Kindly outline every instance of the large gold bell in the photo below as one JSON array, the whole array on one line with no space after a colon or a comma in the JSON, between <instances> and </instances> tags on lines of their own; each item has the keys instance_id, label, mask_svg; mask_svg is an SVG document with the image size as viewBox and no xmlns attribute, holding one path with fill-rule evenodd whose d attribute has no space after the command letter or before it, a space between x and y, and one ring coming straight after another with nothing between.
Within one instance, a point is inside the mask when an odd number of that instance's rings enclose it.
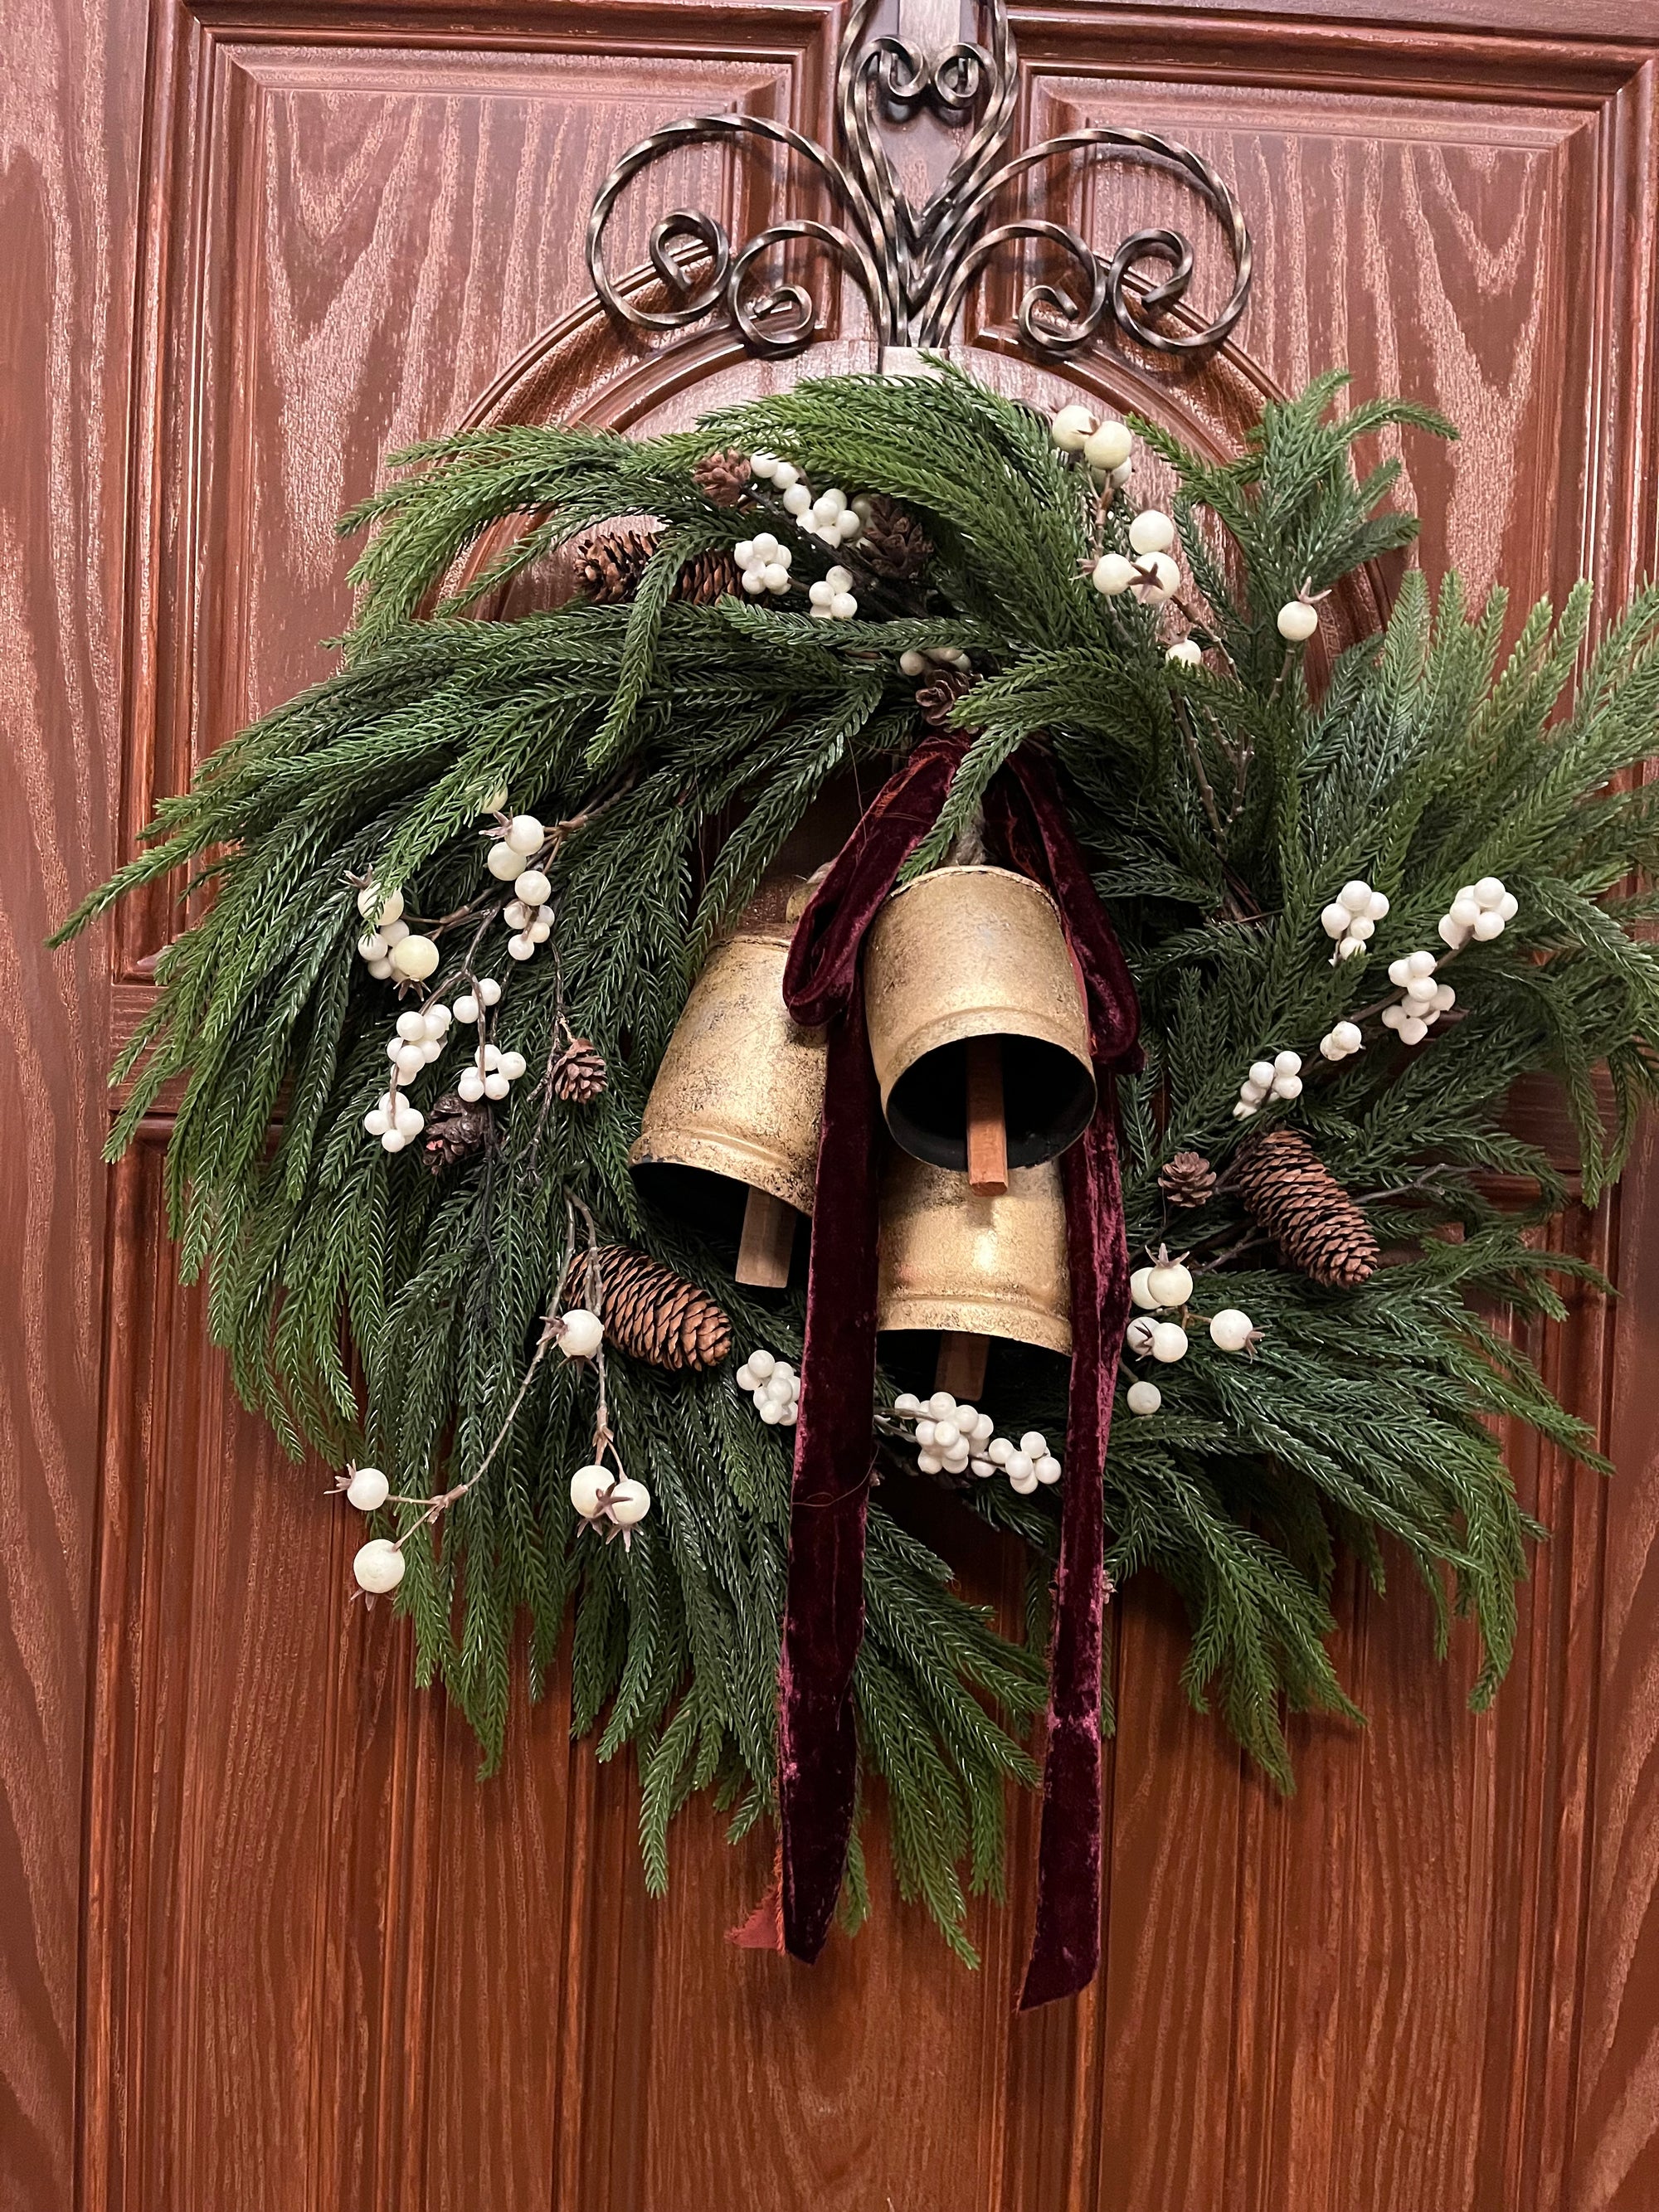
<instances>
[{"instance_id":1,"label":"large gold bell","mask_svg":"<svg viewBox=\"0 0 1659 2212\"><path fill-rule=\"evenodd\" d=\"M877 1328L880 1331L938 1331L944 1340L938 1384L961 1396L973 1397L983 1384L986 1340L1000 1338L1068 1355L1072 1343L1063 1196L1056 1163L1011 1170L1005 1193L975 1193L962 1176L895 1151L884 1181L881 1206Z\"/></svg>"},{"instance_id":2,"label":"large gold bell","mask_svg":"<svg viewBox=\"0 0 1659 2212\"><path fill-rule=\"evenodd\" d=\"M811 1213L824 1082L825 1042L823 1031L801 1029L787 1015L781 989L793 928L782 926L741 928L717 945L696 981L659 1067L629 1161L657 1199L718 1237L738 1236L738 1279L774 1288L787 1281L796 1215Z\"/></svg>"},{"instance_id":3,"label":"large gold bell","mask_svg":"<svg viewBox=\"0 0 1659 2212\"><path fill-rule=\"evenodd\" d=\"M865 957L865 1004L870 1043L888 1127L903 1151L937 1166L969 1173L977 1189L994 1191L1006 1181L1006 1169L1030 1168L1057 1157L1084 1131L1095 1110L1096 1088L1082 986L1053 900L1030 879L1000 867L971 866L936 869L890 897L871 930ZM981 1139L988 1139L989 1165L981 1166Z\"/></svg>"}]
</instances>

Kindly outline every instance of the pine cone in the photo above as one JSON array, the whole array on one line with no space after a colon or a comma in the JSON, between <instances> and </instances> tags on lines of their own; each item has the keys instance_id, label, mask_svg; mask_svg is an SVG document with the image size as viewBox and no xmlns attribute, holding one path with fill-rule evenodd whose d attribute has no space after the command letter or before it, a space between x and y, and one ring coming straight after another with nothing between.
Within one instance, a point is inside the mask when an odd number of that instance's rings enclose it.
<instances>
[{"instance_id":1,"label":"pine cone","mask_svg":"<svg viewBox=\"0 0 1659 2212\"><path fill-rule=\"evenodd\" d=\"M671 595L676 601L700 605L711 605L722 597L738 593L741 588L741 572L731 553L722 549L710 549L693 556L679 571Z\"/></svg>"},{"instance_id":2,"label":"pine cone","mask_svg":"<svg viewBox=\"0 0 1659 2212\"><path fill-rule=\"evenodd\" d=\"M1379 1247L1362 1211L1327 1169L1301 1133L1279 1127L1249 1142L1240 1152L1235 1174L1244 1208L1271 1234L1284 1261L1327 1288L1357 1288L1372 1276L1380 1261Z\"/></svg>"},{"instance_id":3,"label":"pine cone","mask_svg":"<svg viewBox=\"0 0 1659 2212\"><path fill-rule=\"evenodd\" d=\"M1160 1172L1158 1184L1170 1206L1178 1209L1197 1208L1206 1203L1215 1189L1217 1176L1208 1160L1195 1152L1185 1149L1175 1154Z\"/></svg>"},{"instance_id":4,"label":"pine cone","mask_svg":"<svg viewBox=\"0 0 1659 2212\"><path fill-rule=\"evenodd\" d=\"M423 1151L426 1164L434 1175L471 1158L494 1146L498 1137L495 1118L486 1104L469 1104L454 1092L437 1099L427 1115Z\"/></svg>"},{"instance_id":5,"label":"pine cone","mask_svg":"<svg viewBox=\"0 0 1659 2212\"><path fill-rule=\"evenodd\" d=\"M607 1338L621 1352L670 1371L708 1370L726 1360L732 1346L732 1324L726 1314L707 1293L646 1254L625 1245L599 1246L595 1254L599 1306ZM593 1293L588 1283L588 1255L583 1251L574 1260L563 1287L563 1300L584 1304Z\"/></svg>"},{"instance_id":6,"label":"pine cone","mask_svg":"<svg viewBox=\"0 0 1659 2212\"><path fill-rule=\"evenodd\" d=\"M864 562L878 575L903 580L916 577L932 557L933 547L920 523L909 512L887 495L875 495L869 501L869 514L858 539L858 551Z\"/></svg>"},{"instance_id":7,"label":"pine cone","mask_svg":"<svg viewBox=\"0 0 1659 2212\"><path fill-rule=\"evenodd\" d=\"M580 575L580 585L592 602L600 605L620 604L631 599L659 540L661 532L623 530L609 532L591 542ZM678 602L707 605L740 589L741 574L730 552L714 548L693 556L678 574L671 597Z\"/></svg>"},{"instance_id":8,"label":"pine cone","mask_svg":"<svg viewBox=\"0 0 1659 2212\"><path fill-rule=\"evenodd\" d=\"M978 680L972 675L957 669L941 668L915 692L916 704L927 727L942 731L951 726L951 718L955 704Z\"/></svg>"},{"instance_id":9,"label":"pine cone","mask_svg":"<svg viewBox=\"0 0 1659 2212\"><path fill-rule=\"evenodd\" d=\"M617 604L631 598L655 548L659 533L620 529L591 541L580 573L580 584L592 602L602 605Z\"/></svg>"},{"instance_id":10,"label":"pine cone","mask_svg":"<svg viewBox=\"0 0 1659 2212\"><path fill-rule=\"evenodd\" d=\"M712 503L725 509L738 507L752 481L750 457L736 449L707 454L695 465L692 474L698 489Z\"/></svg>"},{"instance_id":11,"label":"pine cone","mask_svg":"<svg viewBox=\"0 0 1659 2212\"><path fill-rule=\"evenodd\" d=\"M555 1095L563 1102L584 1105L599 1097L606 1089L607 1068L605 1058L588 1038L575 1036L555 1065L551 1081Z\"/></svg>"}]
</instances>

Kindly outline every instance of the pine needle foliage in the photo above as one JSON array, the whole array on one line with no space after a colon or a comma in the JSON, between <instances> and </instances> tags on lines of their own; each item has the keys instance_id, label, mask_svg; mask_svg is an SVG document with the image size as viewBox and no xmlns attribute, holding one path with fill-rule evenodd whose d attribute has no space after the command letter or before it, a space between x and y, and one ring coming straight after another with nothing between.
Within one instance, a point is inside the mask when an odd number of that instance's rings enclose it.
<instances>
[{"instance_id":1,"label":"pine needle foliage","mask_svg":"<svg viewBox=\"0 0 1659 2212\"><path fill-rule=\"evenodd\" d=\"M1651 749L1659 692L1659 590L1643 593L1585 660L1589 593L1534 611L1500 663L1505 606L1407 574L1384 632L1350 646L1316 686L1274 613L1412 538L1389 465L1357 477L1354 441L1390 424L1445 432L1425 410L1377 401L1336 415L1339 374L1267 410L1237 459L1218 465L1145 422L1133 428L1171 469L1187 579L1180 617L1094 591L1090 563L1127 545L1128 494L1103 497L1033 414L948 369L936 380L815 380L650 441L557 427L484 429L412 449L346 527L369 532L340 672L240 734L157 812L137 855L64 924L67 937L141 884L212 888L158 965L156 1004L114 1073L130 1088L109 1146L118 1155L167 1084L181 1081L167 1197L185 1274L210 1270L210 1321L241 1392L290 1449L375 1460L403 1495L432 1494L481 1462L520 1387L566 1258L571 1200L707 1286L732 1313L738 1343L799 1354L799 1308L759 1307L684 1226L646 1212L625 1164L651 1079L702 957L824 785L850 766L876 778L921 734L907 648L964 648L978 679L953 710L969 750L917 869L939 860L1018 746L1048 746L1141 989L1149 1062L1121 1096L1131 1244L1191 1246L1200 1313L1242 1305L1265 1334L1255 1358L1218 1355L1199 1328L1153 1419L1118 1419L1105 1476L1111 1576L1164 1575L1191 1614L1186 1686L1288 1787L1287 1711L1353 1711L1328 1651L1338 1557L1408 1560L1434 1595L1443 1650L1454 1617L1471 1619L1484 1655L1474 1699L1488 1700L1510 1655L1530 1523L1505 1473L1498 1425L1517 1421L1598 1468L1590 1433L1553 1401L1505 1322L1559 1316L1565 1259L1537 1248L1560 1181L1501 1118L1516 1077L1554 1073L1576 1116L1587 1201L1615 1177L1659 1068L1659 966L1646 943L1659 800L1628 776ZM785 1436L757 1423L729 1370L678 1377L615 1358L611 1406L623 1455L656 1502L627 1548L584 1534L566 1489L592 1437L592 1382L556 1358L538 1368L487 1479L410 1543L402 1590L422 1680L442 1680L496 1760L520 1620L538 1684L571 1615L574 1725L641 1764L641 1848L650 1887L666 1882L672 1816L694 1790L714 1788L740 1834L769 1814L789 1478ZM963 1886L1000 1889L1006 1783L1030 1782L1054 1506L981 1484L964 1501L1030 1547L1034 1603L1021 1641L953 1595L947 1563L874 1500L857 1705L864 1763L885 1785L899 1877L967 1957ZM500 1042L547 1066L570 1024L605 1054L610 1087L579 1108L520 1083L497 1147L439 1176L364 1137L396 1002L356 957L358 886L372 878L426 917L467 910L429 990L501 976ZM787 454L812 484L886 495L912 512L935 550L919 580L859 575L856 623L808 621L803 601L675 603L678 568L765 526L792 546L798 585L857 555L803 533L763 488L736 510L702 497L693 465L728 447ZM1299 1127L1397 1257L1358 1291L1328 1291L1275 1265L1226 1174L1243 1127ZM483 621L468 613L505 578L599 524L646 514L663 531L635 600ZM1389 960L1425 945L1460 887L1491 873L1520 900L1504 935L1456 957L1457 1013L1410 1049L1374 1020ZM555 857L556 955L513 968L483 863L480 811L501 792L511 807L576 825ZM1393 902L1364 957L1332 965L1319 910L1354 875ZM1304 1094L1246 1126L1231 1111L1250 1061L1289 1046L1308 1064ZM1222 1170L1204 1206L1169 1220L1158 1176L1183 1150ZM1348 1016L1366 1019L1365 1050L1328 1066L1317 1040ZM1482 1185L1492 1172L1531 1181L1534 1204L1501 1208ZM417 1097L451 1088L463 1046L457 1036ZM1188 622L1206 652L1190 669L1165 657ZM848 1917L865 1905L856 1853Z\"/></svg>"}]
</instances>

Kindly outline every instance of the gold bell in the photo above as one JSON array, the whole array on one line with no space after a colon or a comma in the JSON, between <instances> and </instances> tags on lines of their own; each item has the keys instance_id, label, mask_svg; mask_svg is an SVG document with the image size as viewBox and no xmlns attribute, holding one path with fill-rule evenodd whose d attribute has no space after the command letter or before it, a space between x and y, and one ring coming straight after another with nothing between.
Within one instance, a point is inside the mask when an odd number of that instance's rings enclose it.
<instances>
[{"instance_id":1,"label":"gold bell","mask_svg":"<svg viewBox=\"0 0 1659 2212\"><path fill-rule=\"evenodd\" d=\"M871 1048L889 1128L904 1152L939 1167L967 1171L976 1191L1008 1188L1008 1171L1052 1160L1079 1136L1095 1112L1096 1087L1082 985L1053 900L1024 875L989 866L963 866L933 870L890 897L871 929L865 963L865 1006Z\"/></svg>"},{"instance_id":2,"label":"gold bell","mask_svg":"<svg viewBox=\"0 0 1659 2212\"><path fill-rule=\"evenodd\" d=\"M982 1386L989 1340L1000 1338L1068 1355L1072 1343L1063 1199L1060 1170L1054 1161L1011 1170L1002 1194L975 1193L961 1175L895 1150L884 1182L881 1206L877 1325L878 1331L938 1331L943 1337L937 1384L960 1397L975 1397Z\"/></svg>"},{"instance_id":3,"label":"gold bell","mask_svg":"<svg viewBox=\"0 0 1659 2212\"><path fill-rule=\"evenodd\" d=\"M781 989L793 926L740 926L715 946L693 987L658 1069L629 1162L663 1202L720 1237L738 1234L737 1280L775 1289L787 1283L797 1215L811 1212L827 1054L823 1031L801 1029L789 1018Z\"/></svg>"}]
</instances>

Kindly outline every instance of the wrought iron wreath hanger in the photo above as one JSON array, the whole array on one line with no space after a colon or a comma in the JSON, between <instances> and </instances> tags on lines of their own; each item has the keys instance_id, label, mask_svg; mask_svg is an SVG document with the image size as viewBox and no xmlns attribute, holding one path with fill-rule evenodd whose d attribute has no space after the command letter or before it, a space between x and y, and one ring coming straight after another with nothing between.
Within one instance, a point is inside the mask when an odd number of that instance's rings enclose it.
<instances>
[{"instance_id":1,"label":"wrought iron wreath hanger","mask_svg":"<svg viewBox=\"0 0 1659 2212\"><path fill-rule=\"evenodd\" d=\"M1109 324L1136 343L1165 356L1194 356L1216 347L1240 319L1253 273L1250 236L1237 198L1218 172L1190 147L1150 132L1109 125L1086 126L1002 159L1015 127L1020 69L1004 0L980 0L983 41L958 40L929 53L900 33L868 36L878 0L854 0L840 38L836 86L841 160L784 124L738 112L694 116L662 128L629 149L599 189L587 227L586 260L596 293L616 318L641 331L675 331L723 313L754 352L782 357L811 343L820 322L814 297L799 282L767 282L756 264L771 251L800 239L828 247L860 283L883 349L946 346L967 286L992 254L1008 242L1035 239L1060 247L1071 264L1079 297L1068 298L1054 282L1032 283L1019 304L1019 328L1036 353L1063 359L1096 340ZM1231 295L1213 321L1194 332L1161 327L1161 318L1187 294L1194 264L1191 242L1175 228L1144 228L1125 238L1108 260L1066 224L1024 216L986 228L997 196L1043 162L1100 149L1127 153L1172 167L1198 193L1224 228L1234 267ZM735 252L724 225L704 211L675 209L653 226L647 252L670 304L649 309L619 293L605 267L603 236L619 197L634 176L672 149L719 140L774 144L802 159L826 185L839 224L798 217L768 226ZM942 185L918 208L904 194L882 134L884 113L902 122L924 106L969 132ZM1168 272L1151 282L1139 264L1158 263Z\"/></svg>"}]
</instances>

